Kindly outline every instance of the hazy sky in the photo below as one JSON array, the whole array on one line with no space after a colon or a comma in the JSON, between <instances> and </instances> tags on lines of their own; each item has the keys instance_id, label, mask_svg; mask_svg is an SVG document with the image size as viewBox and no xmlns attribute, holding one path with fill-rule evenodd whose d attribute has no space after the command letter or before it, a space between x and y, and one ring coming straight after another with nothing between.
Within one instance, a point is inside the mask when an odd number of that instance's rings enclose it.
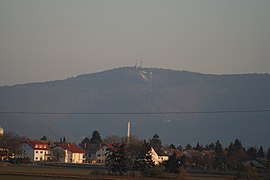
<instances>
[{"instance_id":1,"label":"hazy sky","mask_svg":"<svg viewBox=\"0 0 270 180\"><path fill-rule=\"evenodd\" d=\"M270 73L270 0L264 0L136 0L22 0L0 0L0 85L7 85L19 83L64 79L70 76L100 71L117 67L135 65L136 59L142 59L145 67L157 67L208 73L222 74L237 73Z\"/></svg>"}]
</instances>

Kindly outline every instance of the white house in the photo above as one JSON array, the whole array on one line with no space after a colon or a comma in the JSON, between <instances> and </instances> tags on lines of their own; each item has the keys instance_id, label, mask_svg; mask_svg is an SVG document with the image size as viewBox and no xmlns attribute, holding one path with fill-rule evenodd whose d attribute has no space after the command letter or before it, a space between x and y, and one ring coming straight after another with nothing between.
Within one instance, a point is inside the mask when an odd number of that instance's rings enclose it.
<instances>
[{"instance_id":1,"label":"white house","mask_svg":"<svg viewBox=\"0 0 270 180\"><path fill-rule=\"evenodd\" d=\"M22 144L22 157L25 158L27 157L30 158L31 161L47 161L50 157L50 152L51 148L50 147L47 143L46 141L38 140L27 140L26 142Z\"/></svg>"},{"instance_id":2,"label":"white house","mask_svg":"<svg viewBox=\"0 0 270 180\"><path fill-rule=\"evenodd\" d=\"M103 145L97 150L96 155L96 163L99 164L104 164L106 163L106 159L109 153L110 153L110 149L113 148L112 145L108 144L105 144Z\"/></svg>"},{"instance_id":3,"label":"white house","mask_svg":"<svg viewBox=\"0 0 270 180\"><path fill-rule=\"evenodd\" d=\"M151 157L152 155L152 160L156 166L157 165L158 165L164 162L165 161L166 161L170 158L164 153L160 153L158 154L155 150L155 149L151 147L150 152Z\"/></svg>"},{"instance_id":4,"label":"white house","mask_svg":"<svg viewBox=\"0 0 270 180\"><path fill-rule=\"evenodd\" d=\"M84 163L85 161L85 157L86 151L83 149L74 144L66 143L62 144L57 144L56 147L53 148L53 151L58 150L62 151L64 152L64 156L59 158L59 161L65 163Z\"/></svg>"}]
</instances>

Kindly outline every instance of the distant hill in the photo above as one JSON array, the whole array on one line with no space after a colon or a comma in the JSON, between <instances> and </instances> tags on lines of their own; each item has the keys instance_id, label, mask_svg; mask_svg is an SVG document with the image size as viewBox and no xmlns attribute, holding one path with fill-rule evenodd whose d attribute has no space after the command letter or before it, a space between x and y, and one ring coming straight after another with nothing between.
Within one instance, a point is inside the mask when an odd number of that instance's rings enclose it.
<instances>
[{"instance_id":1,"label":"distant hill","mask_svg":"<svg viewBox=\"0 0 270 180\"><path fill-rule=\"evenodd\" d=\"M0 87L0 111L60 112L139 112L208 111L270 109L270 74L213 75L203 74L184 71L179 71L164 69L125 67L97 73L81 75L76 77L63 80ZM270 146L269 140L270 134L270 112L261 113L220 113L153 115L74 115L70 114L54 115L0 114L0 125L7 130L23 135L35 138L39 138L45 135L53 139L58 139L63 136L75 141L79 141L85 136L89 136L93 130L98 130L103 137L113 134L126 135L127 120L132 122L132 133L138 137L148 139L155 133L159 134L164 143L172 143L184 145L188 143L195 144L199 142L204 144L213 142L218 139L225 144L239 137L245 145L261 145Z\"/></svg>"}]
</instances>

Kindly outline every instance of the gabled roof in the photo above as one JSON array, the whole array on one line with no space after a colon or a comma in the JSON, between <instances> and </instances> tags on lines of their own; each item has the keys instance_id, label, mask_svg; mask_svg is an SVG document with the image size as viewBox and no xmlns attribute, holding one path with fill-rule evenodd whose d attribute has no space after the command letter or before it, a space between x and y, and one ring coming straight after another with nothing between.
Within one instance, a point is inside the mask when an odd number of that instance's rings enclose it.
<instances>
[{"instance_id":1,"label":"gabled roof","mask_svg":"<svg viewBox=\"0 0 270 180\"><path fill-rule=\"evenodd\" d=\"M72 144L66 143L68 144L64 143L66 144L58 144L56 145L64 149L73 153L86 153L86 151L78 146L74 144Z\"/></svg>"},{"instance_id":2,"label":"gabled roof","mask_svg":"<svg viewBox=\"0 0 270 180\"><path fill-rule=\"evenodd\" d=\"M114 149L113 145L111 144L101 144L101 146L97 149L99 150L105 147L108 147L110 149Z\"/></svg>"},{"instance_id":3,"label":"gabled roof","mask_svg":"<svg viewBox=\"0 0 270 180\"><path fill-rule=\"evenodd\" d=\"M49 150L51 149L49 145L48 145L46 141L40 140L27 140L25 143L32 147L33 149L38 150Z\"/></svg>"},{"instance_id":4,"label":"gabled roof","mask_svg":"<svg viewBox=\"0 0 270 180\"><path fill-rule=\"evenodd\" d=\"M167 156L167 155L163 149L161 149L158 151L153 147L150 148L153 149L158 156Z\"/></svg>"}]
</instances>

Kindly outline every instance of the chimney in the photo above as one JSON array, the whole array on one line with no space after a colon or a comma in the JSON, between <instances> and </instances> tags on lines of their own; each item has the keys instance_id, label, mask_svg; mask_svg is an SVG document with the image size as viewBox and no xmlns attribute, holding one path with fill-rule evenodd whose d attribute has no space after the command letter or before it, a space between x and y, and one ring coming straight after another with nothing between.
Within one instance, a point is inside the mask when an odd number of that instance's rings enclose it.
<instances>
[{"instance_id":1,"label":"chimney","mask_svg":"<svg viewBox=\"0 0 270 180\"><path fill-rule=\"evenodd\" d=\"M131 124L132 123L128 122L127 136L127 143L129 143L131 134Z\"/></svg>"}]
</instances>

